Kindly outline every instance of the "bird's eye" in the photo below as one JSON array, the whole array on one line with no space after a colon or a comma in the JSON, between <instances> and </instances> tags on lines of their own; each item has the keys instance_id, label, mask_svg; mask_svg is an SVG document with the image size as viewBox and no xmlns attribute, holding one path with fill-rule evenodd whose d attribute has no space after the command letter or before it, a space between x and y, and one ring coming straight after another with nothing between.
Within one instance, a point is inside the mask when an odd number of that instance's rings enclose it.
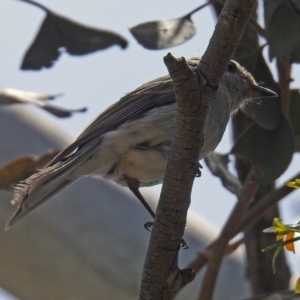
<instances>
[{"instance_id":1,"label":"bird's eye","mask_svg":"<svg viewBox=\"0 0 300 300\"><path fill-rule=\"evenodd\" d=\"M236 69L236 64L234 62L230 62L227 69L230 73L235 73Z\"/></svg>"}]
</instances>

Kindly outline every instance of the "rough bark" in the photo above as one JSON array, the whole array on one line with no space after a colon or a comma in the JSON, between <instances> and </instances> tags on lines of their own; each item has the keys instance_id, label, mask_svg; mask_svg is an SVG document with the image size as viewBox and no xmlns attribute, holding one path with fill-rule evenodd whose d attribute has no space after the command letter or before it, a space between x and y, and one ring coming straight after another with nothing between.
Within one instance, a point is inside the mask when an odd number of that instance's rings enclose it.
<instances>
[{"instance_id":1,"label":"rough bark","mask_svg":"<svg viewBox=\"0 0 300 300\"><path fill-rule=\"evenodd\" d=\"M193 72L187 68L184 60L176 60L169 55L164 59L175 85L175 93L178 107L178 111L173 141L161 196L157 211L144 268L141 287L140 299L172 299L176 292L192 279L195 273L190 270L180 270L177 265L179 247L184 230L187 211L189 206L193 177L196 173L199 150L203 143L203 127L207 110L216 93L223 74L239 42L241 36L251 14L256 1L242 0L244 1L231 0L226 3L219 19L207 50L203 56L196 72Z\"/></svg>"}]
</instances>

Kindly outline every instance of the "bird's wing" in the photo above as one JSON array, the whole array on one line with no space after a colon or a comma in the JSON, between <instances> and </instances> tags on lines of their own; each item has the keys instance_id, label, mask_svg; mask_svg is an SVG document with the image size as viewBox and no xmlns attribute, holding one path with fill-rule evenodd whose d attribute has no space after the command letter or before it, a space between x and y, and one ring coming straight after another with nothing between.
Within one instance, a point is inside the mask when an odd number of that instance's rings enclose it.
<instances>
[{"instance_id":1,"label":"bird's wing","mask_svg":"<svg viewBox=\"0 0 300 300\"><path fill-rule=\"evenodd\" d=\"M171 78L168 75L149 82L141 86L132 92L127 94L97 117L96 120L89 125L76 140L76 141L61 152L53 159L49 166L53 165L69 156L76 151L79 147L92 140L98 138L103 134L115 128L129 119L144 113L153 108L176 102L175 101L175 97L173 91L173 86Z\"/></svg>"},{"instance_id":2,"label":"bird's wing","mask_svg":"<svg viewBox=\"0 0 300 300\"><path fill-rule=\"evenodd\" d=\"M141 86L135 90L127 94L97 117L97 119L88 126L77 139L74 143L69 146L57 155L49 165L51 166L63 160L75 152L79 147L92 140L98 138L100 142L101 135L115 128L124 122L132 118L142 114L153 108L170 104L175 102L175 98L173 90L173 84L169 75L167 75L151 81ZM200 60L200 57L192 57L187 62L190 67L195 68L198 64Z\"/></svg>"}]
</instances>

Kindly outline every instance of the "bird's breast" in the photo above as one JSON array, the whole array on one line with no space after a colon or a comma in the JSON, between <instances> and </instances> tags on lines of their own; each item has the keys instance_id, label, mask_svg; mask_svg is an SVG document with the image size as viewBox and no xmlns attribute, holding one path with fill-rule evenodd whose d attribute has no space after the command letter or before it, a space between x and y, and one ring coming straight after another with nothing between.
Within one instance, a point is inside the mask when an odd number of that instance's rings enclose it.
<instances>
[{"instance_id":1,"label":"bird's breast","mask_svg":"<svg viewBox=\"0 0 300 300\"><path fill-rule=\"evenodd\" d=\"M153 109L140 117L126 122L114 130L107 133L103 136L100 147L89 161L90 167L95 169L91 172L96 176L112 180L121 185L126 185L126 178L130 178L138 180L141 186L150 186L162 182L164 176L172 138L174 129L174 124L176 112L175 103ZM209 110L205 124L205 141L201 153L199 153L199 160L215 149L222 137L228 121L230 113L229 108L225 107L228 111L224 111L224 107L216 105L212 105Z\"/></svg>"}]
</instances>

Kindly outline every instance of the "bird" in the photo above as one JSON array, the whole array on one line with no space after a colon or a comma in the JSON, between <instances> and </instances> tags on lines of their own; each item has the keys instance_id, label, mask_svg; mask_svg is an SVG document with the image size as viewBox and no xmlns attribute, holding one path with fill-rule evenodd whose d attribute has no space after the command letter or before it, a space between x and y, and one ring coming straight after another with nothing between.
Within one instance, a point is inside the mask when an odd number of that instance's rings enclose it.
<instances>
[{"instance_id":1,"label":"bird","mask_svg":"<svg viewBox=\"0 0 300 300\"><path fill-rule=\"evenodd\" d=\"M79 136L74 142L63 150L43 169L16 185L12 204L18 204L18 208L6 225L6 230L33 210L78 179L84 176L90 176L110 180L122 186L128 187L141 202L154 219L155 214L141 194L138 188L152 186L163 182L165 172L173 134L176 111L176 101L170 76L166 75L144 84L124 96L98 116ZM252 99L278 96L274 92L257 84L252 75L241 66L237 61L231 60L216 92L216 98L211 104L208 110L204 127L204 143L199 156L199 161L210 153L214 151L221 140L231 115ZM201 57L192 57L186 61L191 69L196 69Z\"/></svg>"}]
</instances>

